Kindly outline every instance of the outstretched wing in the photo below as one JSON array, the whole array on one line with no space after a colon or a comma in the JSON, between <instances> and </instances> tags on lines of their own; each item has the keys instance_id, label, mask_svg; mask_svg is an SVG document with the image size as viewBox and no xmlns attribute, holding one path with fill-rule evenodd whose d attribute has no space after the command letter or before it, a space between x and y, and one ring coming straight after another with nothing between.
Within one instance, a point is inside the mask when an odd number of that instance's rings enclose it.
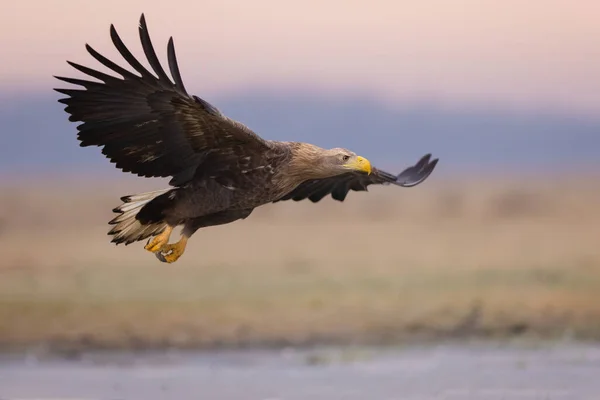
<instances>
[{"instance_id":1,"label":"outstretched wing","mask_svg":"<svg viewBox=\"0 0 600 400\"><path fill-rule=\"evenodd\" d=\"M426 154L414 165L407 168L397 176L375 168L374 167L370 175L352 172L330 178L309 180L301 184L295 189L277 201L291 200L298 201L308 199L313 202L318 202L326 196L330 194L333 199L343 202L350 190L357 191L367 191L368 186L374 184L391 184L403 187L410 187L418 185L422 182L431 174L438 162L438 158L431 160L431 154Z\"/></svg>"},{"instance_id":2,"label":"outstretched wing","mask_svg":"<svg viewBox=\"0 0 600 400\"><path fill-rule=\"evenodd\" d=\"M143 13L140 18L139 35L145 56L156 76L149 71L131 54L111 24L110 33L112 42L123 57L139 75L134 74L106 58L86 44L87 51L99 62L122 77L118 78L90 68L68 61L73 68L101 81L97 82L73 78L54 76L60 80L81 86L85 89L53 89L70 97L58 100L66 105L65 111L70 114L69 120L84 122L77 127L80 146L103 146L102 152L121 170L146 177L173 177L170 184L180 184L192 178L204 159L211 153L211 160L226 160L230 162L243 159L249 162L249 155L259 155L270 146L270 142L261 138L245 126L225 116L215 107L203 99L188 94L182 81L175 54L173 39L169 40L167 49L168 65L174 82L167 76L158 59L151 42Z\"/></svg>"}]
</instances>

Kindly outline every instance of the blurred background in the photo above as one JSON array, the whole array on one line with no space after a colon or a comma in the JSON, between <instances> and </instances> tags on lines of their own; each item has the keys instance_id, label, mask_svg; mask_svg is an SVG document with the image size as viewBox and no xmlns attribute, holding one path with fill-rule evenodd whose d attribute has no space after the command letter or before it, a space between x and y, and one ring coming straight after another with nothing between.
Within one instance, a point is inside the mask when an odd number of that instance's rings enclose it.
<instances>
[{"instance_id":1,"label":"blurred background","mask_svg":"<svg viewBox=\"0 0 600 400\"><path fill-rule=\"evenodd\" d=\"M600 339L600 55L600 3L594 1L514 0L341 1L214 0L154 2L106 0L99 2L25 0L8 4L0 15L0 243L0 346L7 353L80 355L90 350L192 349L279 348L328 345L342 346L401 345L460 340L593 341ZM114 25L134 55L142 57L137 28L143 12L160 59L166 63L166 42L173 35L182 76L189 92L198 95L268 139L306 141L325 147L347 147L370 159L378 167L396 173L430 152L441 161L428 180L416 188L373 187L368 193L351 193L343 204L327 198L317 204L285 202L258 208L249 219L197 232L183 257L174 265L161 264L139 244L114 247L106 234L120 196L165 187L167 180L140 178L120 172L103 157L99 148L79 148L75 123L70 123L54 87L66 87L52 76L80 76L65 60L103 70L85 50L85 43L124 66L110 40L109 25ZM307 363L327 362L328 358L310 354ZM0 388L19 379L0 376ZM20 396L29 384L10 391Z\"/></svg>"}]
</instances>

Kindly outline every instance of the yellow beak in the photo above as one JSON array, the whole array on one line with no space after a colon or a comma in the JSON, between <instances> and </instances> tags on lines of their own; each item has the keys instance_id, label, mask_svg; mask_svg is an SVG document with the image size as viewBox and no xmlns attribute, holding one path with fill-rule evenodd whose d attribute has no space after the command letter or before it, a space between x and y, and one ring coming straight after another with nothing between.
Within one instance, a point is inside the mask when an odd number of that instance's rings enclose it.
<instances>
[{"instance_id":1,"label":"yellow beak","mask_svg":"<svg viewBox=\"0 0 600 400\"><path fill-rule=\"evenodd\" d=\"M366 172L367 174L371 174L372 169L371 166L370 161L363 157L359 156L358 155L355 159L346 164L346 167L362 172Z\"/></svg>"}]
</instances>

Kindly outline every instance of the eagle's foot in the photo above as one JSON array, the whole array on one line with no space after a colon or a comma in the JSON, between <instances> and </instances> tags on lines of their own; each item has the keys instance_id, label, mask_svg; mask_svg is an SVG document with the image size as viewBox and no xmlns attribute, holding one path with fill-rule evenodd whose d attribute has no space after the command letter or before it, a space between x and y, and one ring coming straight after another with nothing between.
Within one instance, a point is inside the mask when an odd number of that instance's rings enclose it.
<instances>
[{"instance_id":1,"label":"eagle's foot","mask_svg":"<svg viewBox=\"0 0 600 400\"><path fill-rule=\"evenodd\" d=\"M148 242L144 248L149 251L155 253L159 252L164 246L168 245L169 238L173 229L171 226L167 225L164 231L150 240Z\"/></svg>"},{"instance_id":2,"label":"eagle's foot","mask_svg":"<svg viewBox=\"0 0 600 400\"><path fill-rule=\"evenodd\" d=\"M187 236L182 236L180 240L173 244L166 244L157 252L155 252L156 257L162 262L168 263L172 263L178 260L184 252L186 247L187 241Z\"/></svg>"}]
</instances>

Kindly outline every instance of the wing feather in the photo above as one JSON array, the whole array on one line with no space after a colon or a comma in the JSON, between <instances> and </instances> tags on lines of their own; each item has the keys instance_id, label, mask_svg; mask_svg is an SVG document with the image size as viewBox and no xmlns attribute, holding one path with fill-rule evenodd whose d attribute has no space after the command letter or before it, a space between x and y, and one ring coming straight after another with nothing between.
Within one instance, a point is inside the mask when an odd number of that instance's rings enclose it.
<instances>
[{"instance_id":1,"label":"wing feather","mask_svg":"<svg viewBox=\"0 0 600 400\"><path fill-rule=\"evenodd\" d=\"M333 199L340 201L344 201L350 191L367 191L368 185L379 184L388 185L390 184L405 187L412 187L417 185L424 181L432 173L438 162L438 158L431 160L431 154L426 154L414 165L407 168L397 175L375 168L370 175L359 173L350 172L342 175L324 179L315 179L307 181L301 184L292 191L274 202L289 200L299 201L307 199L313 202L317 202L330 194Z\"/></svg>"},{"instance_id":2,"label":"wing feather","mask_svg":"<svg viewBox=\"0 0 600 400\"><path fill-rule=\"evenodd\" d=\"M225 170L233 166L240 157L261 157L264 152L272 148L272 142L263 139L244 125L225 116L215 107L205 100L187 93L180 74L172 38L168 41L167 51L168 65L173 79L171 80L161 65L151 41L143 13L140 18L139 35L145 57L156 76L136 59L119 36L114 26L110 25L110 36L113 44L123 58L139 75L131 72L102 55L86 43L87 53L121 78L69 61L71 67L101 82L68 77L56 76L59 80L82 87L83 89L57 88L53 90L68 96L57 101L66 105L65 110L69 115L69 121L83 122L77 126L80 146L101 146L103 154L121 170L146 177L172 177L171 184L181 185L193 177L196 171L207 166L203 164L210 152L212 163L223 163L216 169Z\"/></svg>"},{"instance_id":3,"label":"wing feather","mask_svg":"<svg viewBox=\"0 0 600 400\"><path fill-rule=\"evenodd\" d=\"M187 93L182 79L180 73L176 56L174 46L173 38L171 37L168 42L167 54L168 56L168 63L170 70L172 76L175 82L175 86L181 93Z\"/></svg>"},{"instance_id":4,"label":"wing feather","mask_svg":"<svg viewBox=\"0 0 600 400\"><path fill-rule=\"evenodd\" d=\"M135 69L140 74L143 79L150 81L154 81L154 76L141 64L129 50L124 43L118 34L113 24L111 24L110 29L110 33L111 39L114 45L121 55L128 63L131 67ZM160 81L156 81L156 83L164 83ZM141 24L144 18L143 19L143 15L140 23ZM140 25L140 31L143 27Z\"/></svg>"},{"instance_id":5,"label":"wing feather","mask_svg":"<svg viewBox=\"0 0 600 400\"><path fill-rule=\"evenodd\" d=\"M149 34L144 16L142 15L140 21L140 25L138 30L143 50L150 65L154 71L157 75L160 81L170 86L174 86L170 79L165 72L160 63L157 56L149 36Z\"/></svg>"}]
</instances>

